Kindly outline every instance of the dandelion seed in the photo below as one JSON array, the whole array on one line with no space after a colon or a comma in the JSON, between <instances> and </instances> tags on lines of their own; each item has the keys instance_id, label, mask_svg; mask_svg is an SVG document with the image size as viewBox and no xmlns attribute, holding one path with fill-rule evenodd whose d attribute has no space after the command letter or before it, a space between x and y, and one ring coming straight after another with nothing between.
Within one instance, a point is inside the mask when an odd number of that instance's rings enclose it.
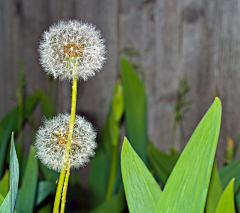
<instances>
[{"instance_id":1,"label":"dandelion seed","mask_svg":"<svg viewBox=\"0 0 240 213\"><path fill-rule=\"evenodd\" d=\"M63 164L63 158L68 137L69 124L70 118L70 114L64 113L66 114L60 114L52 119L50 120L45 120L44 125L37 131L35 147L36 149L37 155L41 162L49 168L59 172L61 171ZM95 141L96 137L96 133L91 123L84 118L77 115L75 119L73 134L70 150L68 155L68 159L70 162L70 167L76 169L83 166L89 162L89 158L95 155L94 149L98 146Z\"/></svg>"},{"instance_id":2,"label":"dandelion seed","mask_svg":"<svg viewBox=\"0 0 240 213\"><path fill-rule=\"evenodd\" d=\"M52 74L56 78L58 77L62 80L71 80L74 78L86 80L90 77L94 76L102 67L106 59L105 57L106 53L106 48L104 44L104 39L102 39L100 31L96 30L94 26L81 22L77 20L61 20L56 24L52 25L49 30L44 32L39 46L40 60L41 63L46 72Z\"/></svg>"}]
</instances>

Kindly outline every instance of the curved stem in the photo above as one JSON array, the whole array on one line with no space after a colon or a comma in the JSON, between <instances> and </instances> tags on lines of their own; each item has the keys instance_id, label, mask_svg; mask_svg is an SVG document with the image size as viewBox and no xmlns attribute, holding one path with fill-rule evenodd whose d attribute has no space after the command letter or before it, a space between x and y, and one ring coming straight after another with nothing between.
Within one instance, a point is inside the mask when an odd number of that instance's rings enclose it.
<instances>
[{"instance_id":1,"label":"curved stem","mask_svg":"<svg viewBox=\"0 0 240 213\"><path fill-rule=\"evenodd\" d=\"M68 169L66 173L64 184L62 194L61 209L60 213L64 213L65 209L66 197L67 192L68 184L70 173L70 166L69 164Z\"/></svg>"},{"instance_id":2,"label":"curved stem","mask_svg":"<svg viewBox=\"0 0 240 213\"><path fill-rule=\"evenodd\" d=\"M67 141L64 155L63 160L63 164L59 180L56 194L55 199L53 213L57 213L59 212L59 208L61 196L61 194L64 182L64 177L66 173L66 169L70 169L70 167L67 162L69 152L71 145L72 138L74 126L76 109L77 91L77 79L75 78L73 79L72 90L72 95L71 112L69 128L68 137ZM67 181L68 183L68 178L66 174ZM68 177L70 173L71 172L69 172ZM65 203L64 206L65 208ZM60 180L61 178L61 182ZM66 183L66 180L65 181Z\"/></svg>"}]
</instances>

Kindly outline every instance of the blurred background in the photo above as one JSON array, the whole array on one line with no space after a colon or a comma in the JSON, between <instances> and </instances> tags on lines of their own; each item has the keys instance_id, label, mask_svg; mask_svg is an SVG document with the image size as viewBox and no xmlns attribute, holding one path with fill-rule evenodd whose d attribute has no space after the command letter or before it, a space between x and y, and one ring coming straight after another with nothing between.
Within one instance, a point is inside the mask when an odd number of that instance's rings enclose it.
<instances>
[{"instance_id":1,"label":"blurred background","mask_svg":"<svg viewBox=\"0 0 240 213\"><path fill-rule=\"evenodd\" d=\"M38 46L42 32L58 20L68 18L91 22L102 31L102 35L106 42L108 59L102 71L86 82L79 82L78 88L77 113L88 117L99 132L103 126L106 116L114 85L120 76L119 60L123 54L134 67L145 86L147 94L148 128L148 136L157 147L165 151L169 150L175 114L175 105L179 101L180 81L185 77L190 88L186 96L190 103L184 115L182 124L176 126L176 139L174 145L176 149L182 150L200 120L211 104L215 96L220 97L223 107L222 127L216 156L219 166L223 164L228 135L237 143L240 133L240 62L239 58L240 46L240 2L236 0L200 0L196 1L186 0L134 0L130 1L126 0L83 0L79 1L45 0L38 1L16 0L0 0L0 120L13 107L18 103L17 92L19 88L19 66L23 66L26 83L25 82L24 96L32 94L36 88L41 88L50 96L56 107L56 112L70 112L71 94L71 86L70 82L53 81L43 70L39 65ZM25 152L27 152L32 141L30 126L26 123L23 136ZM35 112L36 126L41 124L42 114L38 106ZM239 149L236 156L240 156Z\"/></svg>"}]
</instances>

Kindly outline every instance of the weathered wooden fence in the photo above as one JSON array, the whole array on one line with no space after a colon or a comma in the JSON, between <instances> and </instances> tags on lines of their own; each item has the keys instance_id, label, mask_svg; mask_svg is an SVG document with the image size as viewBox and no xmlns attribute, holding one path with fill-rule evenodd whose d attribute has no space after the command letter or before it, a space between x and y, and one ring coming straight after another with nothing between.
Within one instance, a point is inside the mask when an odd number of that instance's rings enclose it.
<instances>
[{"instance_id":1,"label":"weathered wooden fence","mask_svg":"<svg viewBox=\"0 0 240 213\"><path fill-rule=\"evenodd\" d=\"M125 54L131 62L138 66L138 71L145 84L148 98L148 131L150 139L161 149L168 150L170 145L171 131L173 123L173 110L177 97L180 77L186 74L191 88L188 96L192 101L192 105L184 120L184 129L186 137L184 144L179 143L175 144L178 148L182 149L199 121L213 101L213 97L217 94L223 102L223 117L217 156L220 164L222 163L226 145L226 137L230 136L236 141L240 133L240 61L239 57L240 47L240 1L234 0L200 0L196 1L186 0L115 0L74 0L63 1L59 0L43 0L39 1L17 0L0 0L0 119L12 107L16 104L16 91L18 87L19 59L23 60L25 73L27 80L26 93L30 95L38 86L46 91L46 76L38 62L38 43L42 32L51 24L62 18L75 18L93 23L101 30L108 49L108 60L103 70L89 81L80 83L78 90L78 102L77 107L79 112L87 114L98 128L102 128L114 84L119 76L119 59L121 54ZM70 96L71 88L69 82L60 82L58 88L58 112L70 110Z\"/></svg>"}]
</instances>

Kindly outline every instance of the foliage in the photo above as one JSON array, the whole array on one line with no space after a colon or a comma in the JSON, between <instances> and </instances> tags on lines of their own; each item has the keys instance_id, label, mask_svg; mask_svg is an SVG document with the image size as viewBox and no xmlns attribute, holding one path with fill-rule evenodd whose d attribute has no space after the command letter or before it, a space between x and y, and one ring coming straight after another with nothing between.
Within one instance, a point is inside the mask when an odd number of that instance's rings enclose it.
<instances>
[{"instance_id":1,"label":"foliage","mask_svg":"<svg viewBox=\"0 0 240 213\"><path fill-rule=\"evenodd\" d=\"M144 85L131 65L126 59L121 58L121 78L117 82L114 88L105 123L98 139L99 146L90 166L87 195L77 172L73 172L70 179L66 208L66 212L89 212L93 213L136 212L204 212L234 212L234 195L237 208L240 212L240 159L235 160L219 170L214 162L214 158L216 149L220 125L221 113L221 104L218 97L200 122L184 150L180 155L173 147L169 154L157 149L149 139L147 132L147 99ZM35 133L34 109L39 104L45 117L52 117L55 113L55 109L49 97L42 90L38 89L31 95L24 97L24 88L18 88L18 104L5 115L0 122L0 212L7 212L2 209L11 208L12 213L16 201L15 210L19 213L28 212L51 213L53 201L59 174L41 164L35 157L35 149L31 146L28 156L22 153L22 131L27 121L31 124L33 137ZM184 120L184 114L190 103L186 96L189 89L186 77L181 80L178 101L175 106L174 128ZM126 133L121 152L120 148L122 127L125 127ZM14 136L10 137L13 130L17 136L16 153L14 143ZM22 82L21 87L25 86L25 79L21 73ZM20 173L18 179L18 167Z\"/></svg>"}]
</instances>

